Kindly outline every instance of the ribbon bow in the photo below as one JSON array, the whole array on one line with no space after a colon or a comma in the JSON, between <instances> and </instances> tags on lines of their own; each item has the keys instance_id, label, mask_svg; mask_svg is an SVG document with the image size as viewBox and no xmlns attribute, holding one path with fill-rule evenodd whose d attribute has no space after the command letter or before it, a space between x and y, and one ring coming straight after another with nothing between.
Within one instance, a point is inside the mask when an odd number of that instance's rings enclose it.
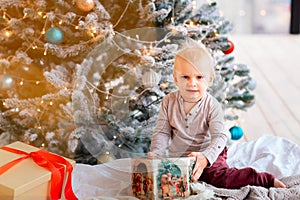
<instances>
[{"instance_id":1,"label":"ribbon bow","mask_svg":"<svg viewBox=\"0 0 300 200\"><path fill-rule=\"evenodd\" d=\"M65 164L68 175L65 187L64 193L67 200L77 200L77 198L73 192L71 184L72 182L71 176L73 169L72 165L68 161L62 157L41 149L37 151L28 153L20 150L4 146L0 149L14 153L19 154L23 156L12 161L7 163L0 167L0 175L4 173L12 167L23 160L31 157L36 164L51 171L52 175L51 176L51 187L50 194L52 200L59 200L61 197L63 182L65 175L65 170L60 170L63 164L64 166Z\"/></svg>"}]
</instances>

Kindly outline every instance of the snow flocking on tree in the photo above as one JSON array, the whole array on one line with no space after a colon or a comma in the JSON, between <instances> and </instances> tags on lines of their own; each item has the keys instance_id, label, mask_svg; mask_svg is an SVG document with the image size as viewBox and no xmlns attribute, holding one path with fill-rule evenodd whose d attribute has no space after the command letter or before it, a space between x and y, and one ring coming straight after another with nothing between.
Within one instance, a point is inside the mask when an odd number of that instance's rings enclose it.
<instances>
[{"instance_id":1,"label":"snow flocking on tree","mask_svg":"<svg viewBox=\"0 0 300 200\"><path fill-rule=\"evenodd\" d=\"M227 35L232 30L232 23L220 16L216 1L205 2L199 5L194 1L128 1L104 2L93 0L94 4L82 7L79 0L48 2L40 0L33 2L29 1L1 2L3 17L0 21L3 45L0 50L0 68L5 76L0 76L2 101L0 127L2 132L0 136L9 140L21 140L69 157L74 157L78 162L95 163L95 159L104 156L115 158L144 156L149 149L152 132L160 106L161 99L168 93L176 89L172 79L172 71L174 56L180 44L181 38L188 37L204 44L210 51L215 60L215 80L209 92L217 98L223 106L227 120L238 120L235 110L245 110L255 102L252 91L255 87L255 81L250 75L250 70L247 65L234 63L234 57L230 54L233 46ZM10 78L14 83L4 81ZM133 6L135 12L129 12ZM118 14L111 11L118 10ZM24 91L25 84L28 90ZM123 24L128 23L128 28Z\"/></svg>"}]
</instances>

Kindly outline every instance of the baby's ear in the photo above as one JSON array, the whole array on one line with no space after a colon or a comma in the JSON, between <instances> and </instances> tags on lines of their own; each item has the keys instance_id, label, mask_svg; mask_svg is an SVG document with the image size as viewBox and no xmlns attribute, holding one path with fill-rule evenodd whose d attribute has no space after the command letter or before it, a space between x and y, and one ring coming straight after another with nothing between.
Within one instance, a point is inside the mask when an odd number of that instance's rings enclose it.
<instances>
[{"instance_id":1,"label":"baby's ear","mask_svg":"<svg viewBox=\"0 0 300 200\"><path fill-rule=\"evenodd\" d=\"M174 83L177 83L177 79L176 74L177 73L173 72L173 77Z\"/></svg>"},{"instance_id":2,"label":"baby's ear","mask_svg":"<svg viewBox=\"0 0 300 200\"><path fill-rule=\"evenodd\" d=\"M212 73L209 78L208 82L208 86L211 86L213 84L214 78L214 73Z\"/></svg>"}]
</instances>

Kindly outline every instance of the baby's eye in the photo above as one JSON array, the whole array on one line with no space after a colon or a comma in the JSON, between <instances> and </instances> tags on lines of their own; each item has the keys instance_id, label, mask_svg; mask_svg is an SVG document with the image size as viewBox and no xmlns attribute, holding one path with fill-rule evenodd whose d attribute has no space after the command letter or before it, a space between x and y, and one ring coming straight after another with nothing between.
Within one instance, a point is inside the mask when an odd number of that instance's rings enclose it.
<instances>
[{"instance_id":1,"label":"baby's eye","mask_svg":"<svg viewBox=\"0 0 300 200\"><path fill-rule=\"evenodd\" d=\"M189 76L182 76L182 78L187 79L189 79Z\"/></svg>"},{"instance_id":2,"label":"baby's eye","mask_svg":"<svg viewBox=\"0 0 300 200\"><path fill-rule=\"evenodd\" d=\"M197 76L197 79L203 79L205 77L203 76Z\"/></svg>"}]
</instances>

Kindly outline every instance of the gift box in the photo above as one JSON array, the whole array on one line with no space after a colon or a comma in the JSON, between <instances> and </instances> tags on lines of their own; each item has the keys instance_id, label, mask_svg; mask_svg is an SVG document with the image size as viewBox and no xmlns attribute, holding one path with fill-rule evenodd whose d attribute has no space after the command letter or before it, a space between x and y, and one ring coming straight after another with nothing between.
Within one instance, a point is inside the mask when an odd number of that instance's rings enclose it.
<instances>
[{"instance_id":1,"label":"gift box","mask_svg":"<svg viewBox=\"0 0 300 200\"><path fill-rule=\"evenodd\" d=\"M75 161L59 156L21 142L15 142L0 149L0 167L2 171L0 177L0 200L30 200L37 199L41 200L46 199L65 199L64 194L64 187L68 187L70 191L71 174L65 172L71 172L72 168L75 164ZM72 199L76 199L72 190L67 194L73 196ZM7 168L9 169L2 169Z\"/></svg>"},{"instance_id":2,"label":"gift box","mask_svg":"<svg viewBox=\"0 0 300 200\"><path fill-rule=\"evenodd\" d=\"M169 199L183 199L189 197L191 192L190 187L191 180L190 176L192 172L193 167L195 163L195 157L183 157L181 158L152 159L142 158L133 158L131 162L132 172L132 176L131 180L132 186L132 195L137 198L146 200Z\"/></svg>"}]
</instances>

